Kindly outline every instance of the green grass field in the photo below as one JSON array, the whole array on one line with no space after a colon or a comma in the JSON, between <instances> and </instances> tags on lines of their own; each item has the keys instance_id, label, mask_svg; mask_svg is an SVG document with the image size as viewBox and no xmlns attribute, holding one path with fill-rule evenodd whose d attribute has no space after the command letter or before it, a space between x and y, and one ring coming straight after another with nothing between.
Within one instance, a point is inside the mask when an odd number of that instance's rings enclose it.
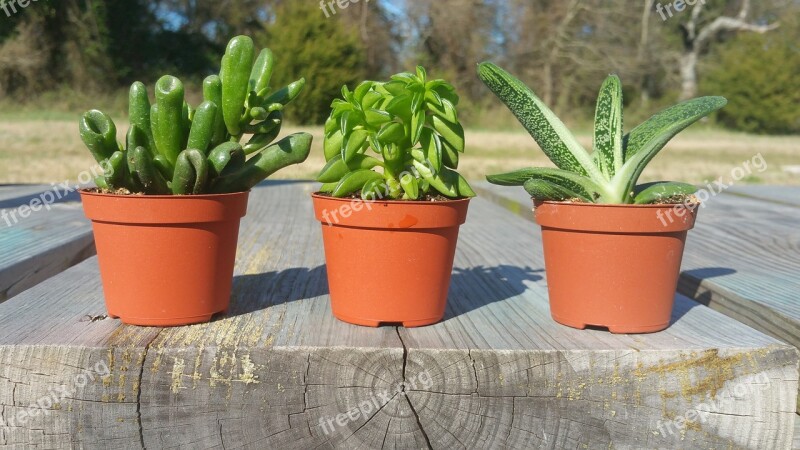
<instances>
[{"instance_id":1,"label":"green grass field","mask_svg":"<svg viewBox=\"0 0 800 450\"><path fill-rule=\"evenodd\" d=\"M708 182L722 177L731 181L733 171L760 153L767 166L750 164L751 169L739 182L744 183L800 185L800 175L791 173L787 168L800 165L800 136L779 137L750 135L699 128L694 128L675 138L645 171L643 180L669 179L698 183ZM11 111L4 111L0 116L0 183L55 183L77 180L80 173L91 169L96 165L78 137L76 121L63 113L33 113L11 117ZM458 170L470 180L482 179L485 174L511 170L533 165L550 165L530 136L521 131L467 131L467 151ZM304 130L314 133L315 141L311 156L306 163L283 170L276 175L280 178L312 178L323 165L321 128L307 127L285 127L283 134ZM591 145L591 135L587 132L579 135L581 141L588 149ZM124 136L124 125L119 132L121 141Z\"/></svg>"}]
</instances>

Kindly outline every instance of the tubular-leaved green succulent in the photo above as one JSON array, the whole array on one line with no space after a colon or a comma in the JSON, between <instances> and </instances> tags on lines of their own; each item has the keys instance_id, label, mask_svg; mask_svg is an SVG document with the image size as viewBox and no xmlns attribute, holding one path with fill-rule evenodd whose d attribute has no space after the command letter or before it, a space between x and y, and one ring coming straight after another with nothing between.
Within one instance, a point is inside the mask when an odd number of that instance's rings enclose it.
<instances>
[{"instance_id":1,"label":"tubular-leaved green succulent","mask_svg":"<svg viewBox=\"0 0 800 450\"><path fill-rule=\"evenodd\" d=\"M637 181L645 167L668 142L681 131L698 120L723 107L728 102L722 97L701 97L681 103L661 111L623 137L622 126L622 87L618 77L612 74L604 81L598 96L594 128L594 148L592 153L587 152L556 115L522 82L504 70L486 61L478 66L479 78L503 101L522 124L557 168L528 168L508 173L486 176L489 182L500 185L522 185L534 199L544 201L558 201L576 199L587 202L614 204L643 204L666 201L695 193L697 187L684 183L667 181L637 185Z\"/></svg>"},{"instance_id":2,"label":"tubular-leaved green succulent","mask_svg":"<svg viewBox=\"0 0 800 450\"><path fill-rule=\"evenodd\" d=\"M456 107L459 99L452 86L443 80L428 80L424 68L417 67L416 74L402 73L392 76L389 82L364 81L352 92L345 86L342 90L342 98L333 101L331 114L325 125L324 153L327 163L316 179L324 184L321 191L336 197L344 197L359 191L363 199L394 199L417 200L436 192L450 198L471 197L475 194L465 179L456 172L460 153L465 149L464 131L458 119ZM365 153L371 148L378 156L374 157Z\"/></svg>"},{"instance_id":3,"label":"tubular-leaved green succulent","mask_svg":"<svg viewBox=\"0 0 800 450\"><path fill-rule=\"evenodd\" d=\"M157 195L245 192L279 169L305 161L309 153L312 139L309 133L293 134L273 144L279 133L283 122L282 112L285 106L298 96L305 84L303 78L283 88L273 91L268 87L274 65L272 51L264 49L255 57L253 41L248 36L237 36L230 41L222 58L220 74L207 77L203 83L203 101L195 110L185 101L183 85L179 79L169 75L161 77L155 85L155 102L151 105L145 85L140 82L132 83L129 96L129 128L124 145L117 142L115 124L109 115L96 110L87 111L81 118L79 124L80 136L96 160L106 171L94 180L99 188L114 190L123 188L133 192ZM253 134L244 146L239 142L245 134Z\"/></svg>"}]
</instances>

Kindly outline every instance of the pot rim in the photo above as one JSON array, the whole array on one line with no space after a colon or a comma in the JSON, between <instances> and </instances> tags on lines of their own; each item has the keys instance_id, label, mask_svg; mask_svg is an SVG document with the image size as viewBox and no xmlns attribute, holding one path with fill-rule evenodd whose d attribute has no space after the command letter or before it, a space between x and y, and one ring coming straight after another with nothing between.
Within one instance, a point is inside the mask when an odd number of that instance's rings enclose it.
<instances>
[{"instance_id":1,"label":"pot rim","mask_svg":"<svg viewBox=\"0 0 800 450\"><path fill-rule=\"evenodd\" d=\"M151 195L143 194L125 195L109 193L91 192L90 189L98 189L96 188L82 188L77 191L82 195L107 198L122 199L134 199L138 200L147 199L169 199L173 200L178 199L209 199L238 196L245 194L249 194L251 190L232 193L206 194L197 194L179 195L175 194L163 195Z\"/></svg>"},{"instance_id":2,"label":"pot rim","mask_svg":"<svg viewBox=\"0 0 800 450\"><path fill-rule=\"evenodd\" d=\"M355 201L360 202L368 202L378 204L383 203L387 204L408 205L444 205L468 202L473 198L469 197L454 199L449 199L442 201L431 201L409 200L366 200L359 198L342 198L325 195L318 191L311 194L312 197L327 200L350 203Z\"/></svg>"}]
</instances>

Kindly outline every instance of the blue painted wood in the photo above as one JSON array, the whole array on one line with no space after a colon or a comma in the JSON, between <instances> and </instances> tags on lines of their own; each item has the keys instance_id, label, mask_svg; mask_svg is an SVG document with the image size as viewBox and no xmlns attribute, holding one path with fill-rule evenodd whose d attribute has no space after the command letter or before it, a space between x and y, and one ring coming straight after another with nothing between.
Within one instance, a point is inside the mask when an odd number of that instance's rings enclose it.
<instances>
[{"instance_id":1,"label":"blue painted wood","mask_svg":"<svg viewBox=\"0 0 800 450\"><path fill-rule=\"evenodd\" d=\"M93 255L95 251L90 222L85 218L79 203L68 201L76 194L56 200L47 207L34 205L35 211L28 209L32 199L42 199L41 194L51 186L0 186L0 303L17 294Z\"/></svg>"}]
</instances>

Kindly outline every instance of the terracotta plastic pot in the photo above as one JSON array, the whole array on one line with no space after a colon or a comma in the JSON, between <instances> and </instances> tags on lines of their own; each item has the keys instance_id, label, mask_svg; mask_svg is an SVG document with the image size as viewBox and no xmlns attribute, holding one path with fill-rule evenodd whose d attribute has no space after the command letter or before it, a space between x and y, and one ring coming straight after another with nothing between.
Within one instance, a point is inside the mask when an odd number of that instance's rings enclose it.
<instances>
[{"instance_id":1,"label":"terracotta plastic pot","mask_svg":"<svg viewBox=\"0 0 800 450\"><path fill-rule=\"evenodd\" d=\"M228 310L240 220L245 215L249 192L229 194L180 196L133 196L111 195L80 191L85 213L92 222L108 315L129 324L151 326L177 326L209 321L214 314Z\"/></svg>"},{"instance_id":2,"label":"terracotta plastic pot","mask_svg":"<svg viewBox=\"0 0 800 450\"><path fill-rule=\"evenodd\" d=\"M351 199L340 199L312 194L316 217L322 224L322 229L332 310L337 318L348 323L376 327L382 324L401 324L406 327L424 326L440 321L444 315L459 229L466 219L469 199L440 202L388 201L365 202Z\"/></svg>"},{"instance_id":3,"label":"terracotta plastic pot","mask_svg":"<svg viewBox=\"0 0 800 450\"><path fill-rule=\"evenodd\" d=\"M645 333L663 330L669 325L687 232L694 226L697 208L690 209L671 205L614 205L544 202L535 204L535 220L541 225L551 313L554 320L567 326L583 329L589 326L607 327L611 333Z\"/></svg>"}]
</instances>

